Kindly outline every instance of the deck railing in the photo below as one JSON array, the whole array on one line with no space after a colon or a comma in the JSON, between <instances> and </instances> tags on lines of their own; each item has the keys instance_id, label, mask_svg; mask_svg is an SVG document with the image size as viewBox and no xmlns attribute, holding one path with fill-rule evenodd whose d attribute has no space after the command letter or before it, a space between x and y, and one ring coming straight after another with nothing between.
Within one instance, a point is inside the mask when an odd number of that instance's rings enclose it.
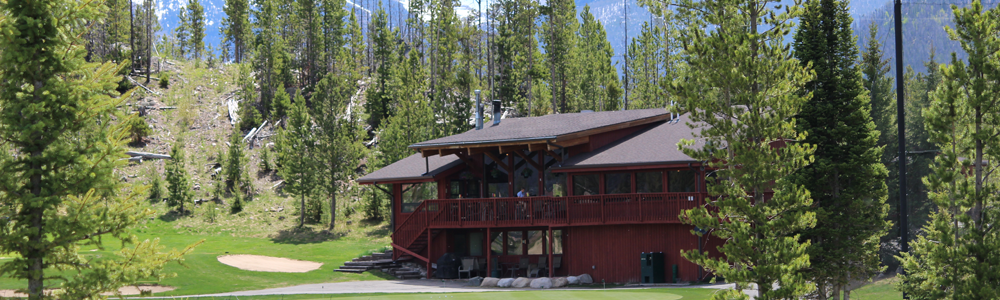
<instances>
[{"instance_id":1,"label":"deck railing","mask_svg":"<svg viewBox=\"0 0 1000 300\"><path fill-rule=\"evenodd\" d=\"M554 226L649 223L680 223L678 216L682 210L696 207L703 204L703 193L650 193L648 194L620 194L554 197L489 198L485 199L449 199L427 200L399 226L400 238L409 237L406 226L411 222L437 228L513 227L518 226ZM426 207L437 208L430 210Z\"/></svg>"}]
</instances>

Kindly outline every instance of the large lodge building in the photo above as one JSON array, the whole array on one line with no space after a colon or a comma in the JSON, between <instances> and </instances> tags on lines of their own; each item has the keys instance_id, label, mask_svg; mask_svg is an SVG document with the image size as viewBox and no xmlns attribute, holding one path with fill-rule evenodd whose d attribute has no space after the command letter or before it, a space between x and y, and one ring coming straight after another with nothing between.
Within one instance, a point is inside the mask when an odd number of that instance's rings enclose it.
<instances>
[{"instance_id":1,"label":"large lodge building","mask_svg":"<svg viewBox=\"0 0 1000 300\"><path fill-rule=\"evenodd\" d=\"M699 267L681 257L680 250L697 249L713 250L720 243L692 234L694 227L682 224L678 217L682 210L704 205L706 172L702 164L681 152L676 145L680 140L694 138L685 115L674 115L661 108L642 110L587 112L509 119L463 133L410 145L417 153L359 179L360 184L378 184L392 194L393 259L407 259L426 264L430 279L433 264L446 253L477 258L488 271L502 276L525 275L526 269L518 268L524 258L550 276L590 274L596 282L641 282L640 253L663 252L668 276L675 270L679 281L696 281L707 275Z\"/></svg>"}]
</instances>

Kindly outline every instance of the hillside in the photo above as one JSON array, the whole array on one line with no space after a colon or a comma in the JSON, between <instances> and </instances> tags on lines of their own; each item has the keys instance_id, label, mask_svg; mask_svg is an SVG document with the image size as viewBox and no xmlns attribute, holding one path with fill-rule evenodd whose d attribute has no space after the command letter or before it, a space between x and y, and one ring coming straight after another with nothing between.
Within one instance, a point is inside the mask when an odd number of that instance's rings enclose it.
<instances>
[{"instance_id":1,"label":"hillside","mask_svg":"<svg viewBox=\"0 0 1000 300\"><path fill-rule=\"evenodd\" d=\"M190 216L179 217L168 209L162 201L150 199L151 208L157 210L161 219L169 221L174 227L196 235L227 235L235 237L278 238L313 240L330 240L360 230L368 231L373 240L388 243L388 224L380 222L364 222L357 211L360 204L359 194L368 190L349 184L338 200L338 224L333 232L326 231L326 224L307 225L307 229L295 230L298 220L297 200L290 198L280 190L281 178L273 171L262 171L260 165L263 149L272 145L273 126L266 126L258 136L257 147L250 149L245 145L248 161L246 167L252 179L255 195L241 213L229 214L229 198L215 204L210 202L216 163L224 163L217 155L226 151L228 138L232 131L226 101L234 97L236 66L226 64L213 67L199 66L189 62L168 60L161 64L157 74L147 86L152 92L137 88L138 99L129 103L134 107L142 106L151 108L145 118L153 133L140 144L129 144L130 150L144 152L167 154L173 143L181 137L184 142L187 170L191 177L196 202L202 203L193 208ZM132 162L121 170L123 179L135 184L149 184L154 176L163 176L165 160L147 160L142 162ZM155 78L169 72L169 87L161 90ZM142 84L143 78L135 78Z\"/></svg>"}]
</instances>

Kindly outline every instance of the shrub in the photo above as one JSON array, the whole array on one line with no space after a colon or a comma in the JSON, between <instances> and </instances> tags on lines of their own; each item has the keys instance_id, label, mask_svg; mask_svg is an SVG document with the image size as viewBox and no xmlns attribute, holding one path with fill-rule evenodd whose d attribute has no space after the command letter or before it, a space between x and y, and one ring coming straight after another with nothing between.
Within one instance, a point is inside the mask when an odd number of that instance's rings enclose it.
<instances>
[{"instance_id":1,"label":"shrub","mask_svg":"<svg viewBox=\"0 0 1000 300\"><path fill-rule=\"evenodd\" d=\"M148 199L154 202L157 202L163 199L162 185L162 180L161 175L156 172L155 167L150 175L152 179L149 192L149 197Z\"/></svg>"},{"instance_id":2,"label":"shrub","mask_svg":"<svg viewBox=\"0 0 1000 300\"><path fill-rule=\"evenodd\" d=\"M261 161L259 166L261 170L267 172L273 170L273 166L271 162L271 156L270 152L271 152L269 148L265 146L264 148L263 146L261 157Z\"/></svg>"},{"instance_id":3,"label":"shrub","mask_svg":"<svg viewBox=\"0 0 1000 300\"><path fill-rule=\"evenodd\" d=\"M141 143L143 139L149 136L152 132L151 128L148 125L144 117L141 117L137 115L133 115L128 119L129 125L129 135L132 143Z\"/></svg>"},{"instance_id":4,"label":"shrub","mask_svg":"<svg viewBox=\"0 0 1000 300\"><path fill-rule=\"evenodd\" d=\"M159 79L160 79L159 83L159 87L162 89L167 89L169 86L169 81L170 73L168 72L163 72L159 74Z\"/></svg>"}]
</instances>

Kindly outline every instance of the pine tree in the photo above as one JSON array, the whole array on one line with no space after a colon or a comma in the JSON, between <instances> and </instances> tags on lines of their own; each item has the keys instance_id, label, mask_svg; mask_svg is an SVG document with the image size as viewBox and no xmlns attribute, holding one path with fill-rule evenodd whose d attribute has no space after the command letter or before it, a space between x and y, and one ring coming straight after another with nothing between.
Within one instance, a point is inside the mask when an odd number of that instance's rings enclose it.
<instances>
[{"instance_id":1,"label":"pine tree","mask_svg":"<svg viewBox=\"0 0 1000 300\"><path fill-rule=\"evenodd\" d=\"M175 28L175 37L176 35L178 53L180 58L186 58L186 54L188 53L189 43L191 39L191 31L190 16L186 9L182 9L178 11L178 16L179 20L177 28Z\"/></svg>"},{"instance_id":2,"label":"pine tree","mask_svg":"<svg viewBox=\"0 0 1000 300\"><path fill-rule=\"evenodd\" d=\"M612 62L614 50L608 40L604 27L590 11L590 6L586 5L580 15L582 21L578 35L580 54L578 58L585 68L581 68L579 84L580 101L575 110L592 110L596 111L615 110L619 108L621 94L623 90L619 81L616 67Z\"/></svg>"},{"instance_id":3,"label":"pine tree","mask_svg":"<svg viewBox=\"0 0 1000 300\"><path fill-rule=\"evenodd\" d=\"M395 69L392 83L390 87L394 98L399 99L398 113L389 118L381 131L378 147L378 156L374 164L373 171L407 157L413 153L408 146L418 142L431 139L431 129L435 125L434 114L428 100L421 91L426 90L428 84L425 70L420 67L420 56L416 51L410 51L405 65Z\"/></svg>"},{"instance_id":4,"label":"pine tree","mask_svg":"<svg viewBox=\"0 0 1000 300\"><path fill-rule=\"evenodd\" d=\"M661 71L661 61L660 57L663 34L660 29L644 21L639 36L633 38L627 49L628 79L629 95L624 104L626 109L640 109L664 107L668 104L661 91L658 82L662 76Z\"/></svg>"},{"instance_id":5,"label":"pine tree","mask_svg":"<svg viewBox=\"0 0 1000 300\"><path fill-rule=\"evenodd\" d=\"M886 185L887 169L881 162L883 148L877 145L880 133L874 126L870 113L871 108L870 99L864 89L861 70L855 63L858 53L847 2L839 0L821 0L807 3L794 40L795 56L805 66L811 66L817 76L805 85L804 92L813 94L796 118L797 131L808 133L804 143L816 146L813 163L797 172L793 181L808 188L815 203L813 209L816 213L816 227L802 232L802 239L810 242L809 254L810 268L804 271L810 282L816 284L818 299L839 298L841 292L849 294L850 281L865 280L881 272L879 253L880 239L891 225L887 220Z\"/></svg>"},{"instance_id":6,"label":"pine tree","mask_svg":"<svg viewBox=\"0 0 1000 300\"><path fill-rule=\"evenodd\" d=\"M345 36L347 33L345 19L348 13L344 8L346 4L346 0L320 0L320 6L322 17L323 53L324 53L322 66L326 68L326 72L337 72L339 68L345 67L337 64L337 60L343 53L346 40Z\"/></svg>"},{"instance_id":7,"label":"pine tree","mask_svg":"<svg viewBox=\"0 0 1000 300\"><path fill-rule=\"evenodd\" d=\"M441 122L432 129L433 136L445 136L466 131L470 128L468 120L471 116L471 95L463 92L458 85L460 73L456 58L459 44L460 24L454 8L461 4L455 0L434 0L432 8L433 17L429 25L433 33L428 39L430 43L431 51L429 55L430 63L430 82L431 104L434 109L440 113Z\"/></svg>"},{"instance_id":8,"label":"pine tree","mask_svg":"<svg viewBox=\"0 0 1000 300\"><path fill-rule=\"evenodd\" d=\"M224 42L232 48L233 61L237 63L241 63L249 56L251 47L251 26L249 18L250 12L249 1L245 0L226 0L224 10L226 17L222 22L220 30L224 38Z\"/></svg>"},{"instance_id":9,"label":"pine tree","mask_svg":"<svg viewBox=\"0 0 1000 300\"><path fill-rule=\"evenodd\" d=\"M576 74L575 64L577 53L577 43L575 34L579 25L577 20L574 0L552 0L546 10L549 16L544 26L545 30L541 35L544 41L551 78L549 82L552 98L552 112L565 113L569 112L569 106L574 100L575 96L573 90L575 79L573 75Z\"/></svg>"},{"instance_id":10,"label":"pine tree","mask_svg":"<svg viewBox=\"0 0 1000 300\"><path fill-rule=\"evenodd\" d=\"M148 198L151 201L155 203L161 201L164 197L163 198L162 176L153 168L149 175L151 178L150 188Z\"/></svg>"},{"instance_id":11,"label":"pine tree","mask_svg":"<svg viewBox=\"0 0 1000 300\"><path fill-rule=\"evenodd\" d=\"M311 100L313 106L310 114L317 126L316 138L317 142L315 147L318 171L318 182L324 190L329 200L330 217L329 229L333 231L336 220L337 195L342 192L340 188L340 182L348 180L366 150L360 142L368 134L360 126L355 112L348 109L351 99L357 87L356 83L359 76L351 70L343 70L345 74L330 73L318 83L315 94ZM340 59L344 61L353 59L344 54Z\"/></svg>"},{"instance_id":12,"label":"pine tree","mask_svg":"<svg viewBox=\"0 0 1000 300\"><path fill-rule=\"evenodd\" d=\"M238 129L234 128L229 138L229 144L225 163L223 164L225 179L226 191L233 194L239 200L243 200L243 196L249 192L248 182L249 178L244 167L246 164L247 160L242 139L242 134Z\"/></svg>"},{"instance_id":13,"label":"pine tree","mask_svg":"<svg viewBox=\"0 0 1000 300\"><path fill-rule=\"evenodd\" d=\"M812 202L808 190L790 181L789 175L808 164L813 147L799 143L783 143L806 138L806 134L796 131L794 118L811 96L798 93L814 75L797 60L792 58L783 39L790 27L789 21L800 16L801 7L791 5L787 11L771 11L774 1L678 0L678 16L687 29L680 37L686 47L684 61L689 68L686 80L675 81L670 89L678 98L676 109L689 115L691 128L701 130L695 136L702 144L696 148L694 140L685 140L678 146L690 157L706 162L714 177L708 184L707 206L684 211L681 216L683 221L700 229L697 233L711 235L727 242L717 248L723 256L710 256L708 252L682 251L683 257L736 285L736 289L718 293L713 299L747 298L739 291L752 283L760 291L756 299L786 299L799 297L811 291L813 285L799 272L809 267L808 242L801 242L797 233L815 225L815 213L808 210Z\"/></svg>"},{"instance_id":14,"label":"pine tree","mask_svg":"<svg viewBox=\"0 0 1000 300\"><path fill-rule=\"evenodd\" d=\"M123 165L128 116L118 110L131 95L131 90L120 96L115 90L123 66L112 63L90 63L85 60L86 52L83 39L88 22L102 21L103 2L82 2L62 0L29 1L9 0L0 2L0 77L0 104L0 149L8 149L0 159L0 215L7 216L0 228L0 252L14 254L0 266L0 275L28 283L23 288L30 300L44 299L44 288L61 288L65 299L101 299L100 294L150 279L157 280L167 275L161 271L166 263L179 260L191 247L179 252L161 253L157 240L138 241L131 228L154 213L140 205L141 197L118 179L115 170ZM123 248L111 256L90 256L77 253L82 246L104 249L104 239L115 238L114 246Z\"/></svg>"},{"instance_id":15,"label":"pine tree","mask_svg":"<svg viewBox=\"0 0 1000 300\"><path fill-rule=\"evenodd\" d=\"M190 38L188 48L194 59L199 60L201 59L201 55L205 48L204 40L205 36L205 15L203 6L200 4L199 0L189 0L187 8L188 24L188 28L190 31Z\"/></svg>"},{"instance_id":16,"label":"pine tree","mask_svg":"<svg viewBox=\"0 0 1000 300\"><path fill-rule=\"evenodd\" d=\"M491 13L496 27L491 50L495 53L494 59L497 73L494 77L495 94L490 97L494 99L500 99L504 107L515 107L517 111L526 115L531 115L532 106L529 97L532 78L531 69L533 61L531 60L537 46L535 35L534 22L538 14L538 9L535 2L528 0L503 0L495 3Z\"/></svg>"},{"instance_id":17,"label":"pine tree","mask_svg":"<svg viewBox=\"0 0 1000 300\"><path fill-rule=\"evenodd\" d=\"M311 131L311 121L303 97L299 95L290 110L287 125L278 131L277 141L275 145L278 162L281 166L277 172L283 179L285 184L282 190L300 199L300 227L304 226L307 209L306 199L316 186L315 145L314 135Z\"/></svg>"},{"instance_id":18,"label":"pine tree","mask_svg":"<svg viewBox=\"0 0 1000 300\"><path fill-rule=\"evenodd\" d=\"M372 46L375 62L376 73L373 86L367 90L365 106L365 110L369 117L368 124L377 129L381 127L383 121L392 114L393 99L388 96L387 84L390 79L393 63L396 59L394 55L397 45L395 42L396 36L395 30L389 28L386 12L380 5L371 23L373 34L372 38L373 44Z\"/></svg>"},{"instance_id":19,"label":"pine tree","mask_svg":"<svg viewBox=\"0 0 1000 300\"><path fill-rule=\"evenodd\" d=\"M942 81L932 96L931 108L924 110L925 126L930 135L930 140L941 150L932 167L933 172L923 179L930 189L930 197L937 205L937 210L931 214L932 221L923 228L925 233L912 242L910 253L903 253L899 258L909 273L901 277L900 289L917 299L995 299L1000 297L1000 274L995 267L1000 261L1000 234L995 229L998 212L995 208L1000 201L1000 191L992 172L996 168L1000 142L1000 96L995 85L1000 81L1000 57L996 54L1000 48L1000 41L996 34L1000 29L1000 8L985 10L981 2L977 0L964 9L952 5L956 28L946 28L950 38L959 42L968 56L968 64L958 59L956 54L952 54L951 64L940 68Z\"/></svg>"},{"instance_id":20,"label":"pine tree","mask_svg":"<svg viewBox=\"0 0 1000 300\"><path fill-rule=\"evenodd\" d=\"M287 116L290 109L292 105L291 100L289 95L284 88L280 87L276 88L277 92L271 104L270 117L276 121L280 120Z\"/></svg>"},{"instance_id":21,"label":"pine tree","mask_svg":"<svg viewBox=\"0 0 1000 300\"><path fill-rule=\"evenodd\" d=\"M186 169L184 153L182 140L178 139L173 145L171 149L171 158L166 165L166 178L168 185L167 187L168 193L167 205L171 207L177 207L180 215L185 215L186 213L184 206L192 202L194 194L190 184L190 178Z\"/></svg>"}]
</instances>

